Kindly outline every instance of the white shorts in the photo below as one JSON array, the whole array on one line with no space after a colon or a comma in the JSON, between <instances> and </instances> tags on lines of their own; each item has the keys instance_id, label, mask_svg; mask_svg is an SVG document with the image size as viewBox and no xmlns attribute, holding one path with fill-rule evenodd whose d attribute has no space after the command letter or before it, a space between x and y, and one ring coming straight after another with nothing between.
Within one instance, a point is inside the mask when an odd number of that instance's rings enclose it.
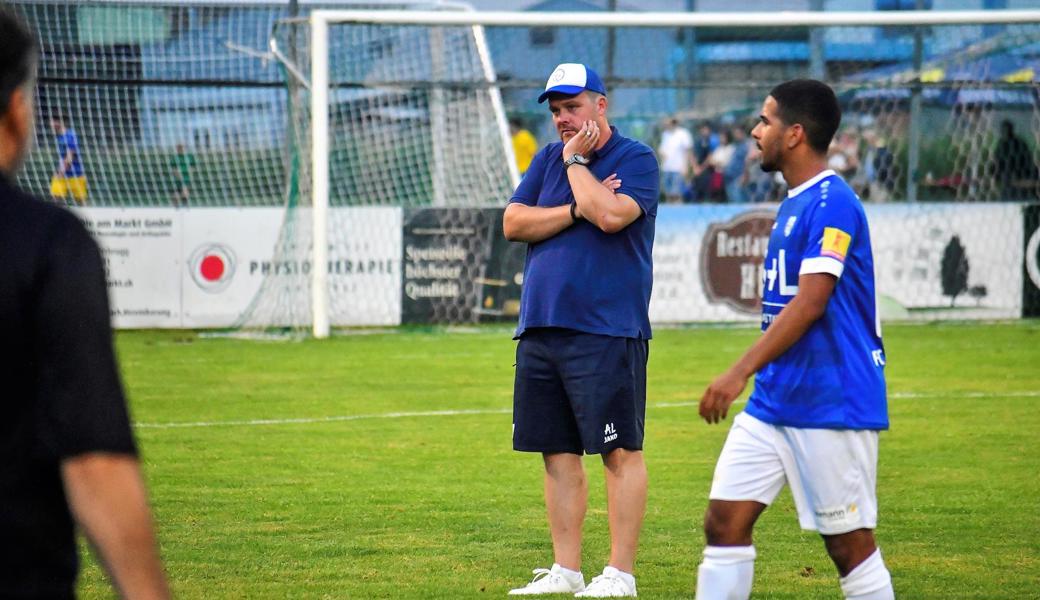
<instances>
[{"instance_id":1,"label":"white shorts","mask_svg":"<svg viewBox=\"0 0 1040 600\"><path fill-rule=\"evenodd\" d=\"M835 535L863 528L874 529L877 523L876 477L878 449L878 431L867 430L808 429L770 425L744 412L735 417L717 464L709 499L737 501L755 501L770 505L786 483L790 485L801 527L827 535Z\"/></svg>"}]
</instances>

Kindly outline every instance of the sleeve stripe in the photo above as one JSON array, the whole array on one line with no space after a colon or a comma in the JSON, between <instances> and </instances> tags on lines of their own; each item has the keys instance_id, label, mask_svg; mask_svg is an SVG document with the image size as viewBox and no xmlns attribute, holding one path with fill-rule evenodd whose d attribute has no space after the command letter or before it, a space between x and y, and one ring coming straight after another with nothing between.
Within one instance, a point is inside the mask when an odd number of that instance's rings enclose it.
<instances>
[{"instance_id":1,"label":"sleeve stripe","mask_svg":"<svg viewBox=\"0 0 1040 600\"><path fill-rule=\"evenodd\" d=\"M844 264L840 261L836 259L828 257L811 257L803 260L800 267L799 275L818 273L828 273L836 277L840 278L844 269Z\"/></svg>"}]
</instances>

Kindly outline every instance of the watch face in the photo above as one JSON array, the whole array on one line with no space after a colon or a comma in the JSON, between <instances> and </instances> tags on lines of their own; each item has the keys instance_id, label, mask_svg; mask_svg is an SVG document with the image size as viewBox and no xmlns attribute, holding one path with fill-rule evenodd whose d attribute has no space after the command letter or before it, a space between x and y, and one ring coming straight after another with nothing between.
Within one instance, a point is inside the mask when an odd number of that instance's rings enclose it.
<instances>
[{"instance_id":1,"label":"watch face","mask_svg":"<svg viewBox=\"0 0 1040 600\"><path fill-rule=\"evenodd\" d=\"M586 166L589 165L589 160L582 155L578 154L573 154L570 158L564 161L564 166L568 167L574 164L578 164Z\"/></svg>"}]
</instances>

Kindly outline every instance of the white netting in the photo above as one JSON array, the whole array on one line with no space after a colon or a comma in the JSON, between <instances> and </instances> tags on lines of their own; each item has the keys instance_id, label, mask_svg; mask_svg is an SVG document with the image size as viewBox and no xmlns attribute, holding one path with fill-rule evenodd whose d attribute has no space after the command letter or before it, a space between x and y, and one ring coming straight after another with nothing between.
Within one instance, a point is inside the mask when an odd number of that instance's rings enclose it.
<instances>
[{"instance_id":1,"label":"white netting","mask_svg":"<svg viewBox=\"0 0 1040 600\"><path fill-rule=\"evenodd\" d=\"M401 247L401 227L424 215L382 210L346 210L341 207L485 207L499 205L519 180L511 170L511 149L506 132L506 120L480 27L429 28L370 25L354 27L332 26L329 31L329 153L330 257L350 257L351 273L336 271L334 258L328 274L329 317L333 323L387 324L421 311L433 322L472 322L484 315L501 313L497 307L483 307L483 265L496 237L501 238L498 216L477 211L457 211L407 235L404 264L389 265L390 274L406 278L420 271L429 274L428 264L408 265L407 250L419 235L427 247L432 234L448 254L457 253L446 270L456 275L452 285L406 281L399 286L359 286L355 270L388 251L381 240L364 237L367 231L394 231L391 241ZM267 279L254 304L238 325L245 327L284 325L297 329L310 326L310 274L312 211L298 209L311 206L310 73L310 24L300 19L278 22L270 46L283 65L288 81L291 151L295 186L274 260L309 265L306 269ZM359 310L359 303L383 307L387 310Z\"/></svg>"},{"instance_id":2,"label":"white netting","mask_svg":"<svg viewBox=\"0 0 1040 600\"><path fill-rule=\"evenodd\" d=\"M597 67L609 81L612 117L628 134L656 146L662 117L676 115L690 128L705 121L718 133L750 115L773 83L795 76L818 76L840 91L845 109L843 152L858 166L861 189L894 199L991 200L1031 196L1020 165L1007 166L997 153L1000 124L1008 119L1034 156L1038 129L1036 72L1040 54L1037 24L878 27L555 27L551 12L542 26L482 28L506 111L524 118L542 143L553 137L546 111L531 101L552 64L579 59ZM289 20L286 6L102 0L69 3L13 1L38 32L43 45L36 149L21 181L39 195L47 195L57 157L48 116L58 113L78 135L92 206L169 206L187 189L190 206L280 206L293 186L306 184L307 139L297 137L309 124L306 94L298 76L309 77L309 27ZM472 27L435 27L339 24L330 29L332 205L499 205L503 180L509 180L504 154L485 153L498 137L493 104L477 100L490 89ZM282 54L279 60L268 51L271 31ZM914 64L915 34L920 38L921 60ZM912 116L920 133L914 149ZM916 156L918 171L910 175L911 155ZM304 19L314 5L300 8ZM295 65L295 76L281 63Z\"/></svg>"},{"instance_id":3,"label":"white netting","mask_svg":"<svg viewBox=\"0 0 1040 600\"><path fill-rule=\"evenodd\" d=\"M286 187L285 134L285 87L277 64L265 55L271 22L287 15L284 7L182 5L166 2L18 2L12 3L38 31L42 44L38 108L37 146L20 180L31 190L45 197L58 159L49 119L56 114L77 134L89 190L87 204L97 206L277 206L283 202Z\"/></svg>"},{"instance_id":4,"label":"white netting","mask_svg":"<svg viewBox=\"0 0 1040 600\"><path fill-rule=\"evenodd\" d=\"M1022 233L1016 205L967 210L945 202L1023 201L1038 198L1040 16L1020 22L937 25L747 25L762 14L715 25L675 26L563 26L559 13L546 12L530 25L393 25L386 22L329 23L329 313L333 324L391 324L416 320L464 322L515 315L518 248L501 242L496 215L480 207L502 207L514 187L510 150L503 137L504 117L518 117L543 145L557 138L546 109L534 101L553 65L581 61L596 68L608 85L611 123L656 149L666 117L676 117L697 139L680 196L698 209L662 207L655 258L657 267L652 316L656 322L747 319L708 278L703 255L708 231L758 231L739 203L778 201L784 185L758 169L753 145L743 136L770 87L783 80L805 76L823 79L837 90L845 115L829 159L868 203L875 225L881 291L895 312L944 316L950 304L985 316L1012 315ZM271 255L250 268L264 276L252 304L237 321L242 327L306 327L311 320L312 225L309 13L319 5L304 2L295 17L286 4L97 0L73 3L14 1L39 34L43 44L36 147L19 181L45 197L58 159L48 117L57 113L77 133L89 191L88 206L287 207ZM742 276L753 276L756 257L726 256ZM458 10L448 5L376 3L380 7ZM589 25L612 15L592 11L580 20ZM856 8L836 0L822 3L825 10ZM730 284L743 295L754 286L742 281ZM631 22L653 15L632 12Z\"/></svg>"}]
</instances>

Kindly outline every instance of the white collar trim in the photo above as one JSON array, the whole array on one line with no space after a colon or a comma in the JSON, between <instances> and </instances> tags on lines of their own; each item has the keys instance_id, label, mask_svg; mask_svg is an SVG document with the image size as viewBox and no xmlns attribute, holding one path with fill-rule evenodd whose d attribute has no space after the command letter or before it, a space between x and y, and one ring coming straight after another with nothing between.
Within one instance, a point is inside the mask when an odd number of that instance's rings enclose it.
<instances>
[{"instance_id":1,"label":"white collar trim","mask_svg":"<svg viewBox=\"0 0 1040 600\"><path fill-rule=\"evenodd\" d=\"M821 180L825 178L836 174L833 169L826 169L797 187L788 191L787 196L788 198L792 198L800 194L810 187L814 185Z\"/></svg>"}]
</instances>

